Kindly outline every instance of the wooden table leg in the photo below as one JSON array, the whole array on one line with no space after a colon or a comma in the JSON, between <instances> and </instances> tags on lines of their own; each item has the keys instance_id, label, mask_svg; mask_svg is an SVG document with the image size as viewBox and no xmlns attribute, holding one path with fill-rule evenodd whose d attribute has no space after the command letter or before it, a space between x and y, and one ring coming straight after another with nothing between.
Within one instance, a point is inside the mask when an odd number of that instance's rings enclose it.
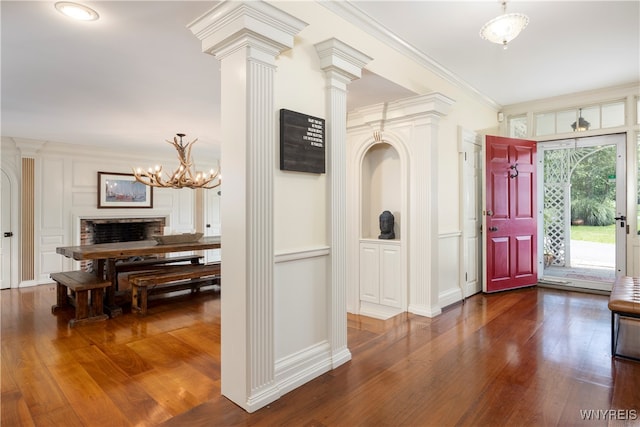
<instances>
[{"instance_id":1,"label":"wooden table leg","mask_svg":"<svg viewBox=\"0 0 640 427\"><path fill-rule=\"evenodd\" d=\"M122 307L118 306L115 301L115 296L117 284L117 276L115 272L115 259L111 258L105 261L107 262L106 267L104 259L97 260L99 268L98 269L100 275L110 281L111 285L106 290L104 305L105 312L112 318L122 315Z\"/></svg>"}]
</instances>

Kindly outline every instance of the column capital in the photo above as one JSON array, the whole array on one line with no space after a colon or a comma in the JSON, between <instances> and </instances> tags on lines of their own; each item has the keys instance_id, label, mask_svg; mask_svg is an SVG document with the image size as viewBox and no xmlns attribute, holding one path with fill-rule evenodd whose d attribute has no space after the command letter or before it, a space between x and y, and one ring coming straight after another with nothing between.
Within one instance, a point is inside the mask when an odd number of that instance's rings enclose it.
<instances>
[{"instance_id":1,"label":"column capital","mask_svg":"<svg viewBox=\"0 0 640 427\"><path fill-rule=\"evenodd\" d=\"M315 45L316 50L320 59L320 67L323 71L336 73L347 78L351 81L361 77L361 71L364 66L374 58L370 57L335 38L331 38Z\"/></svg>"},{"instance_id":2,"label":"column capital","mask_svg":"<svg viewBox=\"0 0 640 427\"><path fill-rule=\"evenodd\" d=\"M20 138L13 138L13 140L20 153L21 157L25 158L31 158L36 157L37 154L42 148L46 143L46 141L28 139Z\"/></svg>"},{"instance_id":3,"label":"column capital","mask_svg":"<svg viewBox=\"0 0 640 427\"><path fill-rule=\"evenodd\" d=\"M191 23L187 26L202 43L202 51L213 55L220 59L238 46L256 45L263 49L269 50L275 57L283 51L293 47L295 35L308 25L308 24L263 1L241 1L229 0L222 2Z\"/></svg>"}]
</instances>

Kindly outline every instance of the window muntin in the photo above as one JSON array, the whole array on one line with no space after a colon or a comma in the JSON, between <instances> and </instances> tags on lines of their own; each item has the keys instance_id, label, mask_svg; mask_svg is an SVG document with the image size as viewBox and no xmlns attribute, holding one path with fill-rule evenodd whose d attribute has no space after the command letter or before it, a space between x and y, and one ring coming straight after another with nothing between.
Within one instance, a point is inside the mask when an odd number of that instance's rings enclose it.
<instances>
[{"instance_id":1,"label":"window muntin","mask_svg":"<svg viewBox=\"0 0 640 427\"><path fill-rule=\"evenodd\" d=\"M571 126L579 120L580 116L585 120L589 122L589 130L593 130L624 126L625 124L625 101L616 101L604 104L572 109L544 112L535 114L535 135L539 136L570 133L575 132ZM640 99L638 102L638 121L640 124Z\"/></svg>"}]
</instances>

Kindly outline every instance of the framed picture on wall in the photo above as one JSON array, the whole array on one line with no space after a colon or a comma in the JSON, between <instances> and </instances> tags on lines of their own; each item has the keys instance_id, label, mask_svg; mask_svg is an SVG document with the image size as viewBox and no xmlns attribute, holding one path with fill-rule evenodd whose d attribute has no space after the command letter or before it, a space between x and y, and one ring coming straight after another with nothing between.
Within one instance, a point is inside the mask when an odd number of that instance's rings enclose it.
<instances>
[{"instance_id":1,"label":"framed picture on wall","mask_svg":"<svg viewBox=\"0 0 640 427\"><path fill-rule=\"evenodd\" d=\"M153 208L153 187L151 187L136 181L133 174L105 172L98 172L98 201L97 208Z\"/></svg>"}]
</instances>

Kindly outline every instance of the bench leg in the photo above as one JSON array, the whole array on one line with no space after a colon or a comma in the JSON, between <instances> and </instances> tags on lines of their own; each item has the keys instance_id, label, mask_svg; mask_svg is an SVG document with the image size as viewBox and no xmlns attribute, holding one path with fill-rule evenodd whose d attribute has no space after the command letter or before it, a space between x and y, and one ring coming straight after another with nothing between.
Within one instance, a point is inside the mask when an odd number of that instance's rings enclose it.
<instances>
[{"instance_id":1,"label":"bench leg","mask_svg":"<svg viewBox=\"0 0 640 427\"><path fill-rule=\"evenodd\" d=\"M133 311L137 311L141 315L143 316L147 314L147 286L139 286L132 283L132 302L131 306Z\"/></svg>"},{"instance_id":2,"label":"bench leg","mask_svg":"<svg viewBox=\"0 0 640 427\"><path fill-rule=\"evenodd\" d=\"M98 288L91 291L91 302L90 315L93 317L101 316L103 314L104 296L104 291L102 288Z\"/></svg>"},{"instance_id":3,"label":"bench leg","mask_svg":"<svg viewBox=\"0 0 640 427\"><path fill-rule=\"evenodd\" d=\"M75 298L76 303L75 312L75 317L76 321L79 320L85 319L89 317L89 290L77 290Z\"/></svg>"},{"instance_id":4,"label":"bench leg","mask_svg":"<svg viewBox=\"0 0 640 427\"><path fill-rule=\"evenodd\" d=\"M56 282L56 304L51 307L52 314L63 308L69 307L67 294L68 292L67 286Z\"/></svg>"},{"instance_id":5,"label":"bench leg","mask_svg":"<svg viewBox=\"0 0 640 427\"><path fill-rule=\"evenodd\" d=\"M616 357L617 337L615 319L616 313L612 311L611 316L611 352L612 356Z\"/></svg>"},{"instance_id":6,"label":"bench leg","mask_svg":"<svg viewBox=\"0 0 640 427\"><path fill-rule=\"evenodd\" d=\"M631 355L619 353L617 347L619 343L620 325L620 320L621 314L617 312L612 311L612 315L611 330L612 335L611 339L612 355L614 357L630 360L636 361L640 361L640 358ZM624 318L640 319L639 315L624 313Z\"/></svg>"},{"instance_id":7,"label":"bench leg","mask_svg":"<svg viewBox=\"0 0 640 427\"><path fill-rule=\"evenodd\" d=\"M145 286L140 288L139 292L140 302L139 300L140 306L140 312L139 310L140 315L145 316L147 313L147 287Z\"/></svg>"},{"instance_id":8,"label":"bench leg","mask_svg":"<svg viewBox=\"0 0 640 427\"><path fill-rule=\"evenodd\" d=\"M139 303L138 305L139 297L139 289L137 285L133 284L131 284L132 299L131 303L131 307L132 311L138 311L139 309Z\"/></svg>"},{"instance_id":9,"label":"bench leg","mask_svg":"<svg viewBox=\"0 0 640 427\"><path fill-rule=\"evenodd\" d=\"M69 325L73 327L78 324L105 320L109 317L105 314L103 314L103 305L104 301L103 296L104 290L101 288L98 289L75 291L75 318L70 320ZM88 298L91 292L91 299Z\"/></svg>"}]
</instances>

